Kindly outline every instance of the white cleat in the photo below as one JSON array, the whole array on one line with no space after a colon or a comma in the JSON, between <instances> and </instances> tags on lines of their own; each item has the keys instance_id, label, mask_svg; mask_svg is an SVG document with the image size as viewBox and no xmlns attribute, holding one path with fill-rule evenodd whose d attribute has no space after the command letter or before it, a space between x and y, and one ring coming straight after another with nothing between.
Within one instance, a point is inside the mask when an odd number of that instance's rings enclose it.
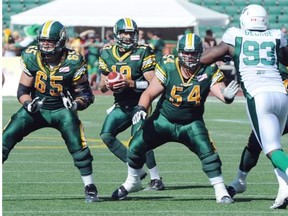
<instances>
[{"instance_id":1,"label":"white cleat","mask_svg":"<svg viewBox=\"0 0 288 216\"><path fill-rule=\"evenodd\" d=\"M218 199L215 201L219 204L229 204L234 203L234 201L231 197L227 195L228 196L224 196L220 199Z\"/></svg>"},{"instance_id":2,"label":"white cleat","mask_svg":"<svg viewBox=\"0 0 288 216\"><path fill-rule=\"evenodd\" d=\"M279 186L277 197L275 200L275 201L271 207L270 205L270 209L286 209L286 208L288 204L288 185L283 185Z\"/></svg>"},{"instance_id":3,"label":"white cleat","mask_svg":"<svg viewBox=\"0 0 288 216\"><path fill-rule=\"evenodd\" d=\"M288 204L288 197L284 199L283 202L277 202L276 199L272 206L270 206L270 209L286 209L286 208Z\"/></svg>"}]
</instances>

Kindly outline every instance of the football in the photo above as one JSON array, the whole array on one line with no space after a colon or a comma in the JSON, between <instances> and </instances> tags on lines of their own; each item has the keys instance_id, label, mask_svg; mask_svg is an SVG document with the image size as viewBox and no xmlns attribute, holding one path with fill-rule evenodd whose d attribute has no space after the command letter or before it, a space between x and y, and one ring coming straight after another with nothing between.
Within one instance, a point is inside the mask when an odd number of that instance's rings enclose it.
<instances>
[{"instance_id":1,"label":"football","mask_svg":"<svg viewBox=\"0 0 288 216\"><path fill-rule=\"evenodd\" d=\"M108 77L109 87L112 91L113 89L113 85L123 78L123 75L121 73L115 72L111 72L109 73L107 79Z\"/></svg>"}]
</instances>

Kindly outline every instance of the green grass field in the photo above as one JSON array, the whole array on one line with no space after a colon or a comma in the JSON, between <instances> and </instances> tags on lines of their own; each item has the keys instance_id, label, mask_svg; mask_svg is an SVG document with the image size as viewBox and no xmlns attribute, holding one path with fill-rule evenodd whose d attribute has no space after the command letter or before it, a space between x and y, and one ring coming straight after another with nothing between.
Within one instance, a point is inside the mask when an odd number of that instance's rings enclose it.
<instances>
[{"instance_id":1,"label":"green grass field","mask_svg":"<svg viewBox=\"0 0 288 216\"><path fill-rule=\"evenodd\" d=\"M102 123L106 114L105 110L113 104L113 96L96 96L96 102L86 110L79 113L85 128L86 136L94 158L93 164L94 178L98 188L101 202L86 204L84 200L84 193L83 184L78 171L74 166L72 160L58 131L48 128L40 130L29 135L15 147L2 169L2 213L6 216L51 216L114 215L120 216L141 215L153 215L158 216L175 215L179 216L184 215L203 216L210 215L225 216L231 215L235 216L242 215L287 215L287 210L270 210L269 207L276 197L278 186L271 163L263 154L260 158L258 166L248 176L248 187L246 192L235 197L235 203L231 205L224 205L216 204L213 189L210 185L208 179L201 169L199 159L182 145L177 143L169 143L154 150L159 170L166 185L166 191L142 191L130 194L127 200L119 201L112 201L110 197L113 191L125 181L127 174L127 167L110 152L102 142L99 135ZM247 141L251 129L246 115L243 97L238 97L232 105L225 105L213 97L209 97L206 103L205 120L211 136L215 142L223 164L223 172L226 184L232 181L236 174L242 150ZM3 111L2 122L3 126L7 123L11 115L17 111L20 106L15 97L2 97ZM130 133L130 129L118 136L123 142L127 143ZM288 136L283 136L282 140L287 151ZM148 183L149 177L143 180L143 187Z\"/></svg>"}]
</instances>

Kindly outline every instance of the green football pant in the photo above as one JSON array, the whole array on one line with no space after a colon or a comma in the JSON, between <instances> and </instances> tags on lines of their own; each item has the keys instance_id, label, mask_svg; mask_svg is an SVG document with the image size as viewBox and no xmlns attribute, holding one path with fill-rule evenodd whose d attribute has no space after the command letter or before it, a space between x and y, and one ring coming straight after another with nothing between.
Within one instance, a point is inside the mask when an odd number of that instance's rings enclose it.
<instances>
[{"instance_id":1,"label":"green football pant","mask_svg":"<svg viewBox=\"0 0 288 216\"><path fill-rule=\"evenodd\" d=\"M22 107L19 111L12 116L11 119L4 129L2 136L2 150L3 162L8 158L9 154L16 144L22 140L26 136L32 132L37 130L43 128L47 127L54 128L60 132L62 137L63 138L68 149L74 160L74 165L78 168L82 176L89 175L92 173L92 164L93 158L87 145L86 139L83 130L83 126L81 122L78 117L77 112L72 112L64 108L55 110L46 110L42 109L36 113L30 113Z\"/></svg>"},{"instance_id":2,"label":"green football pant","mask_svg":"<svg viewBox=\"0 0 288 216\"><path fill-rule=\"evenodd\" d=\"M154 113L149 119L145 121L143 128L137 131L133 137L130 143L128 154L128 160L129 166L136 169L140 169L145 162L145 153L150 150L162 145L168 142L176 142L184 144L188 149L196 154L202 163L202 168L209 178L212 178L221 175L221 161L209 137L208 132L203 121L201 120L196 120L189 124L183 125L169 122L163 115Z\"/></svg>"}]
</instances>

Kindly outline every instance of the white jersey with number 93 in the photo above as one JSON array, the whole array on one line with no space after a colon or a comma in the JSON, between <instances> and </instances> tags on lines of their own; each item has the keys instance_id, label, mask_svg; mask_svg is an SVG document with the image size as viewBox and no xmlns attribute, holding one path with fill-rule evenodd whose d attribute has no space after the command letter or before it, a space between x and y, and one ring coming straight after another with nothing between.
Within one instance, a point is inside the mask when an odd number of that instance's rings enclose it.
<instances>
[{"instance_id":1,"label":"white jersey with number 93","mask_svg":"<svg viewBox=\"0 0 288 216\"><path fill-rule=\"evenodd\" d=\"M276 29L263 31L250 31L233 27L230 28L223 34L222 41L235 47L234 55L235 67L240 79L248 93L253 97L260 92L272 91L273 92L281 92L286 93L286 91L279 73L277 64L279 60L278 55L279 49L282 47L287 46L287 42L280 29Z\"/></svg>"}]
</instances>

